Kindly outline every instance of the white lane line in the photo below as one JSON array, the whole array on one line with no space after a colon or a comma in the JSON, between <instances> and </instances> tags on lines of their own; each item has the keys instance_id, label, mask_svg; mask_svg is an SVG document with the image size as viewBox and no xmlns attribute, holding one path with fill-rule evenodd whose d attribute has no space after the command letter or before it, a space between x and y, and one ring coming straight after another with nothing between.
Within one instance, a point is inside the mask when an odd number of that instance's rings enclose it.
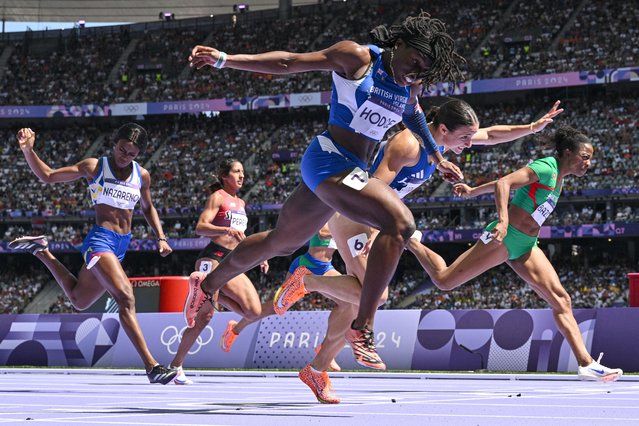
<instances>
[{"instance_id":1,"label":"white lane line","mask_svg":"<svg viewBox=\"0 0 639 426\"><path fill-rule=\"evenodd\" d=\"M639 422L639 417L630 418L616 417L570 416L515 415L480 414L474 413L462 414L440 413L412 413L390 412L332 411L322 411L314 413L307 411L305 417L309 419L313 417L313 414L324 416L332 415L345 421L347 416L360 416L364 414L368 417L374 416L378 422L385 417L392 417L428 418L433 417L441 419L454 418L511 419L515 421L519 419L539 420L596 421L607 422L614 421ZM67 417L43 419L34 418L34 420L51 423L56 422L79 423L90 420L92 424L118 424L141 425L158 425L175 426L174 422L165 423L159 422L136 422L131 417L148 416L162 416L168 413L131 413L126 415L127 421L106 421L108 417L116 418L121 416L101 416L97 418L92 416L76 417ZM237 410L210 410L211 414L221 415L226 414L237 414ZM278 414L295 414L298 413L285 410L268 410L264 413L269 415ZM261 410L242 410L242 414L252 414L254 419ZM193 425L195 424L186 422L188 413L181 413L184 424ZM202 410L192 414L202 415L207 412Z\"/></svg>"}]
</instances>

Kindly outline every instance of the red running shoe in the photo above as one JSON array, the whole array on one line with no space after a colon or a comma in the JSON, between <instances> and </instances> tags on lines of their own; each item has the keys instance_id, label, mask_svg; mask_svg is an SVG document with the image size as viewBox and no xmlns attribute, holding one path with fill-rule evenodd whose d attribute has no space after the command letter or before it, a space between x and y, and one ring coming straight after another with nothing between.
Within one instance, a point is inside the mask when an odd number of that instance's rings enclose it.
<instances>
[{"instance_id":1,"label":"red running shoe","mask_svg":"<svg viewBox=\"0 0 639 426\"><path fill-rule=\"evenodd\" d=\"M234 328L238 322L234 320L230 320L228 323L226 328L220 340L220 345L221 349L225 352L229 352L235 339L237 338L239 334L235 333Z\"/></svg>"},{"instance_id":2,"label":"red running shoe","mask_svg":"<svg viewBox=\"0 0 639 426\"><path fill-rule=\"evenodd\" d=\"M277 291L273 299L273 304L276 315L282 315L292 306L306 294L308 293L305 288L303 282L303 277L312 273L305 266L299 266L285 281Z\"/></svg>"},{"instance_id":3,"label":"red running shoe","mask_svg":"<svg viewBox=\"0 0 639 426\"><path fill-rule=\"evenodd\" d=\"M346 332L345 337L352 349L354 358L359 365L378 370L385 370L387 365L382 361L375 348L373 331L366 326L360 330L353 329L352 327Z\"/></svg>"},{"instance_id":4,"label":"red running shoe","mask_svg":"<svg viewBox=\"0 0 639 426\"><path fill-rule=\"evenodd\" d=\"M206 278L207 274L200 272L192 272L189 278L189 293L185 301L184 310L184 317L187 327L192 328L195 326L195 318L202 306L207 300L211 300L211 297L204 292L201 287L202 281Z\"/></svg>"},{"instance_id":5,"label":"red running shoe","mask_svg":"<svg viewBox=\"0 0 639 426\"><path fill-rule=\"evenodd\" d=\"M337 404L341 402L334 392L329 378L326 372L314 372L309 364L300 371L298 375L301 381L305 383L313 392L320 403L331 404Z\"/></svg>"}]
</instances>

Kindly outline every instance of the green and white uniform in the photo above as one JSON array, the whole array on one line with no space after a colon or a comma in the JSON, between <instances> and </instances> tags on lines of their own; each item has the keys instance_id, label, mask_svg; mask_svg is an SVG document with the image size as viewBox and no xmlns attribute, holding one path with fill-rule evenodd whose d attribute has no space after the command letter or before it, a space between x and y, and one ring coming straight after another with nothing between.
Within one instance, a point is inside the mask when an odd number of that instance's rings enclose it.
<instances>
[{"instance_id":1,"label":"green and white uniform","mask_svg":"<svg viewBox=\"0 0 639 426\"><path fill-rule=\"evenodd\" d=\"M315 275L323 275L334 268L331 262L325 262L318 259L306 252L302 255L295 258L289 268L289 273L293 273L296 268L300 266L305 266ZM320 238L318 234L315 234L309 242L309 249L313 247L322 247L336 249L337 247L333 238L325 239Z\"/></svg>"},{"instance_id":2,"label":"green and white uniform","mask_svg":"<svg viewBox=\"0 0 639 426\"><path fill-rule=\"evenodd\" d=\"M335 243L334 239L330 238L326 239L322 239L319 235L320 234L314 234L310 241L309 242L309 248L316 247L325 247L335 249L337 249L336 243Z\"/></svg>"},{"instance_id":3,"label":"green and white uniform","mask_svg":"<svg viewBox=\"0 0 639 426\"><path fill-rule=\"evenodd\" d=\"M563 186L563 180L558 180L559 170L557 159L552 156L536 160L527 166L537 174L539 180L516 190L511 204L521 208L530 214L535 221L541 226L555 208ZM509 260L514 260L531 251L537 242L538 236L529 236L509 224L507 234L503 241L509 253ZM484 229L489 233L494 229L498 221L494 221Z\"/></svg>"}]
</instances>

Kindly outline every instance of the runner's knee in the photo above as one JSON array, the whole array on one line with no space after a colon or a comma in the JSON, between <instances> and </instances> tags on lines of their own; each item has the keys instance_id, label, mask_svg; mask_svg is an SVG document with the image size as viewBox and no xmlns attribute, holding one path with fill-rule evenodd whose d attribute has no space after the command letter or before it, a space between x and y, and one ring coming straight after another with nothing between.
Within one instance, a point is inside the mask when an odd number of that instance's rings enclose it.
<instances>
[{"instance_id":1,"label":"runner's knee","mask_svg":"<svg viewBox=\"0 0 639 426\"><path fill-rule=\"evenodd\" d=\"M261 307L256 308L254 307L249 307L249 309L246 309L243 313L243 317L247 320L251 322L253 322L259 319L260 319L261 311Z\"/></svg>"},{"instance_id":2,"label":"runner's knee","mask_svg":"<svg viewBox=\"0 0 639 426\"><path fill-rule=\"evenodd\" d=\"M570 295L560 285L560 290L554 290L549 301L553 309L558 312L563 313L570 312L572 308L572 303Z\"/></svg>"},{"instance_id":3,"label":"runner's knee","mask_svg":"<svg viewBox=\"0 0 639 426\"><path fill-rule=\"evenodd\" d=\"M399 213L391 215L391 220L387 225L383 227L381 231L386 234L393 235L407 243L410 238L416 230L416 225L412 215L408 209L401 209Z\"/></svg>"},{"instance_id":4,"label":"runner's knee","mask_svg":"<svg viewBox=\"0 0 639 426\"><path fill-rule=\"evenodd\" d=\"M133 292L131 287L127 282L127 286L121 286L112 291L111 295L118 305L120 310L129 309L135 309L135 300Z\"/></svg>"},{"instance_id":5,"label":"runner's knee","mask_svg":"<svg viewBox=\"0 0 639 426\"><path fill-rule=\"evenodd\" d=\"M83 311L90 307L93 303L93 301L91 301L87 298L83 298L73 293L67 295L69 300L71 304L75 309L79 311Z\"/></svg>"}]
</instances>

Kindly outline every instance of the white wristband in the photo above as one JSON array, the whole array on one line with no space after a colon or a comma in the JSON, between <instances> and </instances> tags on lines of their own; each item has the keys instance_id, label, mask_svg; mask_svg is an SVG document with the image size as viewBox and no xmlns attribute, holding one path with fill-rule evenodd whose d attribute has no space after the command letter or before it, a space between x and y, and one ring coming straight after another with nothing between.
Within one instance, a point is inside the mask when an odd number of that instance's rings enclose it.
<instances>
[{"instance_id":1,"label":"white wristband","mask_svg":"<svg viewBox=\"0 0 639 426\"><path fill-rule=\"evenodd\" d=\"M423 235L421 231L417 230L412 234L411 238L416 240L420 242L421 242L422 237Z\"/></svg>"},{"instance_id":2,"label":"white wristband","mask_svg":"<svg viewBox=\"0 0 639 426\"><path fill-rule=\"evenodd\" d=\"M219 53L219 57L215 64L213 64L213 67L220 69L224 67L226 62L227 56L228 55L224 52L220 51Z\"/></svg>"}]
</instances>

